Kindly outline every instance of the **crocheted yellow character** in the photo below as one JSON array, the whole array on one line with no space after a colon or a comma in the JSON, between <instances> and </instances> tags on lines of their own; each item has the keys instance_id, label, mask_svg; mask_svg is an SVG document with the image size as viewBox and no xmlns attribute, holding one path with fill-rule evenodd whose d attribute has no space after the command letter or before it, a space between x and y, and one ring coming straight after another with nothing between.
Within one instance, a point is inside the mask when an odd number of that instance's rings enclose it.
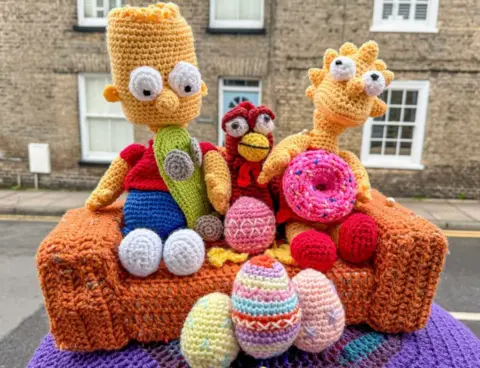
<instances>
[{"instance_id":1,"label":"crocheted yellow character","mask_svg":"<svg viewBox=\"0 0 480 368\"><path fill-rule=\"evenodd\" d=\"M203 96L207 95L207 88L198 70L192 30L180 13L178 6L172 3L159 3L145 8L127 7L112 10L108 15L107 42L111 65L113 84L105 87L104 96L108 102L121 102L126 119L135 124L145 125L156 135L147 148L138 144L133 144L124 149L114 161L85 204L88 208L94 211L113 203L125 189L129 192L124 208L125 224L123 230L125 236L119 249L120 260L128 271L138 276L147 276L156 270L163 255L167 269L178 275L186 275L197 271L203 262L205 251L203 241L192 229L196 228L198 220L211 212L210 202L218 213L226 213L231 193L230 174L222 155L212 144L204 142L199 143L189 135L186 129L189 123L199 115ZM212 222L200 221L200 225Z\"/></svg>"},{"instance_id":2,"label":"crocheted yellow character","mask_svg":"<svg viewBox=\"0 0 480 368\"><path fill-rule=\"evenodd\" d=\"M307 97L313 100L315 106L312 131L289 136L276 146L264 164L258 180L260 184L265 184L275 177L281 175L296 156L308 150L323 150L340 156L352 169L357 185L357 200L364 202L371 199L371 189L368 174L358 158L351 152L339 150L338 138L348 127L357 127L363 125L368 118L382 116L386 110L386 104L378 97L394 78L394 74L386 68L386 64L377 58L379 51L377 43L370 41L362 45L359 49L351 43L345 43L338 52L329 48L324 55L322 69L315 68L309 69L309 77L312 84L306 91ZM320 255L316 263L320 271L326 272L333 264L336 258L336 249L331 239L320 232L327 230L325 226L300 220L292 214L280 197L282 203L277 219L281 216L287 222L286 234L291 246L292 254L297 262L308 267L314 258L310 252ZM376 225L365 215L358 214L354 219L347 220L342 223L343 229L337 227L330 229L339 245L341 257L353 262L364 261L367 256L371 255L370 251L359 257L354 249L363 248L374 249L376 242ZM366 238L363 236L355 236L362 234L373 234L369 238L370 245L355 243L352 239ZM348 244L346 249L342 249L342 243ZM351 240L342 242L342 238ZM300 255L295 258L295 251Z\"/></svg>"}]
</instances>

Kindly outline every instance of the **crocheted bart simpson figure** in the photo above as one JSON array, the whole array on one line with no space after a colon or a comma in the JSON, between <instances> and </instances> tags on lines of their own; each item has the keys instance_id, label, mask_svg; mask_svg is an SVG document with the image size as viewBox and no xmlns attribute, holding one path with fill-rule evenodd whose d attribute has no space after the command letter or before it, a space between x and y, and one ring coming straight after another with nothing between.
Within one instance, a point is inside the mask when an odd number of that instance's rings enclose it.
<instances>
[{"instance_id":1,"label":"crocheted bart simpson figure","mask_svg":"<svg viewBox=\"0 0 480 368\"><path fill-rule=\"evenodd\" d=\"M124 149L114 161L87 201L86 206L93 212L114 202L125 189L129 191L124 208L124 238L119 248L119 255L122 265L133 275L144 277L156 271L163 256L167 268L174 274L185 275L196 272L203 263L205 250L202 238L193 229L197 221L211 211L209 200L218 212L226 213L230 195L230 180L228 168L221 154L209 143L199 143L187 133L186 128L190 121L199 115L202 96L207 95L207 89L198 70L192 31L174 3L160 3L144 8L126 7L112 10L108 16L107 41L111 64L113 83L105 88L104 96L108 102L121 102L126 117L130 122L147 126L156 135L147 148L138 144L133 144Z\"/></svg>"},{"instance_id":2,"label":"crocheted bart simpson figure","mask_svg":"<svg viewBox=\"0 0 480 368\"><path fill-rule=\"evenodd\" d=\"M266 106L256 107L249 102L243 102L225 114L222 120L222 129L226 132L225 149L226 160L230 170L232 182L232 189L231 206L225 218L225 239L232 248L241 253L253 254L262 252L272 244L275 234L275 219L273 211L273 200L268 186L258 184L257 179L264 161L270 152L273 146L274 113Z\"/></svg>"},{"instance_id":3,"label":"crocheted bart simpson figure","mask_svg":"<svg viewBox=\"0 0 480 368\"><path fill-rule=\"evenodd\" d=\"M386 70L386 64L377 58L379 52L378 45L372 40L362 45L359 49L351 43L345 43L340 49L339 55L334 49L325 50L322 69L313 68L308 71L312 84L306 91L306 95L314 101L315 109L313 121L313 129L307 133L289 136L276 146L265 163L259 178L259 183L266 183L274 177L282 174L294 157L305 151L319 149L339 155L352 168L357 184L357 199L363 202L371 199L369 176L354 153L339 150L338 138L347 128L361 126L370 117L378 117L385 113L387 105L377 97L392 80L394 76L391 71ZM327 227L303 221L296 216L284 216L288 211L283 204L283 217L287 221L286 234L291 246L292 255L302 268L312 267L325 272L332 266L337 257L336 247L331 238L322 232ZM366 215L356 213L345 219L343 223L328 229L338 244L340 257L352 262L362 262L369 258L376 247L377 228L374 220Z\"/></svg>"}]
</instances>

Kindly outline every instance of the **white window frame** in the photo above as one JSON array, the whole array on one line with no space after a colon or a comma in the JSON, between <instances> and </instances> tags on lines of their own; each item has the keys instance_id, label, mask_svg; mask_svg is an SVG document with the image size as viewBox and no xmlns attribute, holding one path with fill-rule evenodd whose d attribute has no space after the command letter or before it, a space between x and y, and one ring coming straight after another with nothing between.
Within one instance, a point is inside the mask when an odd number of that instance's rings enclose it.
<instances>
[{"instance_id":1,"label":"white window frame","mask_svg":"<svg viewBox=\"0 0 480 368\"><path fill-rule=\"evenodd\" d=\"M363 128L361 154L361 161L364 166L370 168L397 169L423 170L424 166L421 162L423 148L424 136L428 106L428 100L430 85L429 81L424 80L414 81L406 81L401 80L397 81L393 81L389 87L393 89L407 89L417 90L418 94L416 112L416 120L414 124L414 131L412 139L411 156L380 155L376 154L370 154L370 147L372 127L373 124L379 124L372 118L368 119ZM384 128L383 140L385 140L387 128ZM388 121L384 121L385 125L388 125Z\"/></svg>"},{"instance_id":2,"label":"white window frame","mask_svg":"<svg viewBox=\"0 0 480 368\"><path fill-rule=\"evenodd\" d=\"M219 92L218 107L217 144L222 145L222 141L226 133L222 130L221 122L223 117L222 112L224 101L224 91L258 92L258 105L261 105L262 91L262 80L254 78L236 77L227 77L223 78L219 78L218 87ZM258 86L225 86L224 83L225 80L249 80L258 81Z\"/></svg>"},{"instance_id":3,"label":"white window frame","mask_svg":"<svg viewBox=\"0 0 480 368\"><path fill-rule=\"evenodd\" d=\"M109 11L109 0L104 0L104 4L103 9L105 15L103 18L93 17L85 17L84 4L84 0L77 0L77 17L78 25L87 27L91 26L92 27L100 27L107 26L107 15ZM116 0L116 6L121 7L123 2L122 0ZM96 4L96 0L93 0L95 4Z\"/></svg>"},{"instance_id":4,"label":"white window frame","mask_svg":"<svg viewBox=\"0 0 480 368\"><path fill-rule=\"evenodd\" d=\"M383 4L384 0L374 0L374 8L372 25L370 29L371 32L399 32L422 33L437 33L438 31L437 25L439 0L428 0L427 17L426 21L415 21L414 19L402 20L386 20L382 19ZM410 8L411 15L415 10L415 0L412 1ZM398 4L398 0L394 1Z\"/></svg>"},{"instance_id":5,"label":"white window frame","mask_svg":"<svg viewBox=\"0 0 480 368\"><path fill-rule=\"evenodd\" d=\"M260 16L260 20L215 20L215 10L216 0L210 0L209 21L209 27L216 29L264 29L264 6L265 8L264 0L258 0L261 4ZM242 0L235 0L239 2ZM230 1L235 1L233 0L229 0Z\"/></svg>"},{"instance_id":6,"label":"white window frame","mask_svg":"<svg viewBox=\"0 0 480 368\"><path fill-rule=\"evenodd\" d=\"M83 162L102 163L109 163L117 157L119 153L111 153L96 151L89 151L89 134L88 117L92 118L97 117L104 118L108 117L118 119L122 119L126 120L123 114L118 115L108 114L110 115L87 114L86 101L86 83L85 79L91 76L104 76L108 77L108 73L80 73L77 78L78 82L79 113L80 123L81 153L81 158ZM134 141L134 129L133 124L129 124L131 130L132 144ZM98 98L104 98L103 96L99 95Z\"/></svg>"}]
</instances>

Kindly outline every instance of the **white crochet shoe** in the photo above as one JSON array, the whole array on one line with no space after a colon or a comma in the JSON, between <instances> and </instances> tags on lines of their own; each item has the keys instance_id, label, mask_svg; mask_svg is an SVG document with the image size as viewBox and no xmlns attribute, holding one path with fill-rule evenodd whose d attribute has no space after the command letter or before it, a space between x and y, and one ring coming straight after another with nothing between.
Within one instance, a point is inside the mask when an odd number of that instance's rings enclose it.
<instances>
[{"instance_id":1,"label":"white crochet shoe","mask_svg":"<svg viewBox=\"0 0 480 368\"><path fill-rule=\"evenodd\" d=\"M145 277L155 272L158 268L161 260L163 247L161 238L153 231L146 229L136 229L128 233L122 241L119 248L119 256L122 266L130 273L139 277Z\"/></svg>"},{"instance_id":2,"label":"white crochet shoe","mask_svg":"<svg viewBox=\"0 0 480 368\"><path fill-rule=\"evenodd\" d=\"M163 256L166 267L172 273L179 276L184 276L192 274L198 271L201 267L204 261L205 255L205 246L203 240L197 232L189 229L182 229L171 234L165 242Z\"/></svg>"}]
</instances>

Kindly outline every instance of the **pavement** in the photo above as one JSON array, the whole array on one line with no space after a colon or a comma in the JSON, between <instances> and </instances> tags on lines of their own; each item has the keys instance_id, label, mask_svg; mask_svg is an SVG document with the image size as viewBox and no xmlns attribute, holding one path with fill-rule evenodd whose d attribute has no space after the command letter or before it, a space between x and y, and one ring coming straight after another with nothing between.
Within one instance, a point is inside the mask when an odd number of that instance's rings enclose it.
<instances>
[{"instance_id":1,"label":"pavement","mask_svg":"<svg viewBox=\"0 0 480 368\"><path fill-rule=\"evenodd\" d=\"M85 201L88 197L90 192L82 192L27 190L0 190L0 214L4 215L8 214L23 215L52 216L62 216L67 210L84 206ZM434 223L442 229L467 230L480 230L480 200L436 199L426 199L396 198L397 201L419 215Z\"/></svg>"}]
</instances>

